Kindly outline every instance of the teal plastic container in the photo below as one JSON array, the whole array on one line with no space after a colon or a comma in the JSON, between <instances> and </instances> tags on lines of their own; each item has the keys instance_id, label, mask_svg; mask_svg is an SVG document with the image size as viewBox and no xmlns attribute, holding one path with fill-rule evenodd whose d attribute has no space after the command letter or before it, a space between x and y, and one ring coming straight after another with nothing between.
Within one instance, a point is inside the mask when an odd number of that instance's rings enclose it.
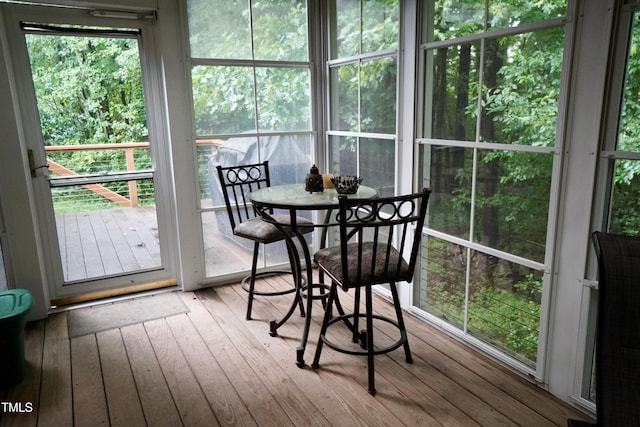
<instances>
[{"instance_id":1,"label":"teal plastic container","mask_svg":"<svg viewBox=\"0 0 640 427\"><path fill-rule=\"evenodd\" d=\"M0 387L10 386L19 383L23 379L25 368L24 345L24 333L26 321L26 316L30 310L33 304L33 298L29 291L24 289L12 289L0 292Z\"/></svg>"}]
</instances>

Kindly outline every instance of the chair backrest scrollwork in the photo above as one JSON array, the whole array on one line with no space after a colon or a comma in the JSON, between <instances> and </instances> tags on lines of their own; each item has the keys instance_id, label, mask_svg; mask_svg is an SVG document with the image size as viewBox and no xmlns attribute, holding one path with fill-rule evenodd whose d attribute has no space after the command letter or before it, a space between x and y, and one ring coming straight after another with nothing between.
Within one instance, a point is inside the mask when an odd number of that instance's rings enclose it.
<instances>
[{"instance_id":1,"label":"chair backrest scrollwork","mask_svg":"<svg viewBox=\"0 0 640 427\"><path fill-rule=\"evenodd\" d=\"M420 246L420 242L430 191L426 188L420 192L406 195L373 199L355 199L340 195L339 204L338 219L340 230L342 277L342 284L344 288L371 284L404 281L410 282L412 279ZM363 265L369 266L367 272Z\"/></svg>"},{"instance_id":2,"label":"chair backrest scrollwork","mask_svg":"<svg viewBox=\"0 0 640 427\"><path fill-rule=\"evenodd\" d=\"M230 166L224 167L219 165L216 167L220 184L231 224L231 229L235 230L236 226L241 223L250 219L255 218L257 214L251 202L249 194L253 191L270 186L270 182L268 161L260 163L236 166Z\"/></svg>"}]
</instances>

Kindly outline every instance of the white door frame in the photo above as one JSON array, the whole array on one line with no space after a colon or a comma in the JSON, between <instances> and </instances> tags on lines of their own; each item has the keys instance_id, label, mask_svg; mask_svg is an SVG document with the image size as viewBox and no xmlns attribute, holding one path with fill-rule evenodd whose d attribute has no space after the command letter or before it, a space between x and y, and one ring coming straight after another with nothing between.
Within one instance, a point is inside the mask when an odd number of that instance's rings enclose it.
<instances>
[{"instance_id":1,"label":"white door frame","mask_svg":"<svg viewBox=\"0 0 640 427\"><path fill-rule=\"evenodd\" d=\"M45 273L49 280L49 292L52 299L73 295L81 288L83 293L139 284L169 280L177 276L177 257L174 250L176 238L175 221L168 220L170 213L175 211L171 190L171 180L167 131L163 118L166 105L162 91L163 87L155 43L156 33L152 20L126 20L126 16L115 18L100 18L92 16L87 10L17 5L4 5L4 16L17 88L25 145L22 149L33 149L36 165L46 164L35 97L32 84L28 58L23 35L20 29L20 21L51 23L68 23L90 25L139 28L141 32L141 64L143 77L149 135L154 144L153 166L155 170L156 204L160 234L160 242L163 249L163 269L124 276L95 280L79 286L63 287L57 239L51 203L43 203L45 207L40 209L37 220L39 225ZM50 200L50 192L47 180L35 178L31 183L33 190L32 211L35 211L35 200ZM46 171L38 169L37 176L42 178Z\"/></svg>"}]
</instances>

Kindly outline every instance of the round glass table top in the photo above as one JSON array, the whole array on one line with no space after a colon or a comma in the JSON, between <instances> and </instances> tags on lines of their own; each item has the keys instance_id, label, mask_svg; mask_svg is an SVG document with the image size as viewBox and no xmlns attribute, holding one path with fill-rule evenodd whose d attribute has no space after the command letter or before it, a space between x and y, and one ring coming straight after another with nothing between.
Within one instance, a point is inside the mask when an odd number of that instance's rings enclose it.
<instances>
[{"instance_id":1,"label":"round glass table top","mask_svg":"<svg viewBox=\"0 0 640 427\"><path fill-rule=\"evenodd\" d=\"M250 200L268 205L272 207L281 208L315 209L320 208L333 208L338 206L338 197L341 196L334 188L328 188L321 192L310 193L304 189L304 183L273 186L257 190L250 193ZM359 186L358 190L355 194L345 195L349 198L359 198L370 199L378 197L375 189L365 186Z\"/></svg>"}]
</instances>

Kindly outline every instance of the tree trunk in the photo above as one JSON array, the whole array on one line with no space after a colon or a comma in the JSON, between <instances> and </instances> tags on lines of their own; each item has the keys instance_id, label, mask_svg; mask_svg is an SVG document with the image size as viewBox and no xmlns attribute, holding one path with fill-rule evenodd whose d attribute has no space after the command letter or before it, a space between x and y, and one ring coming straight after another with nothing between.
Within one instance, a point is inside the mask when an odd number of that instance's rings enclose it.
<instances>
[{"instance_id":1,"label":"tree trunk","mask_svg":"<svg viewBox=\"0 0 640 427\"><path fill-rule=\"evenodd\" d=\"M498 86L498 73L503 65L503 59L497 39L486 40L484 61L484 84L486 92L493 92ZM489 247L497 248L499 239L499 208L493 204L485 204L480 212L480 221L485 242ZM498 192L499 162L495 159L483 164L483 168L478 170L478 176L482 190L482 198L487 199L491 198ZM487 142L498 142L494 122L494 115L483 109L481 113L481 138ZM495 275L497 267L497 258L489 256L486 263L486 273L488 282L491 287L495 286Z\"/></svg>"}]
</instances>

